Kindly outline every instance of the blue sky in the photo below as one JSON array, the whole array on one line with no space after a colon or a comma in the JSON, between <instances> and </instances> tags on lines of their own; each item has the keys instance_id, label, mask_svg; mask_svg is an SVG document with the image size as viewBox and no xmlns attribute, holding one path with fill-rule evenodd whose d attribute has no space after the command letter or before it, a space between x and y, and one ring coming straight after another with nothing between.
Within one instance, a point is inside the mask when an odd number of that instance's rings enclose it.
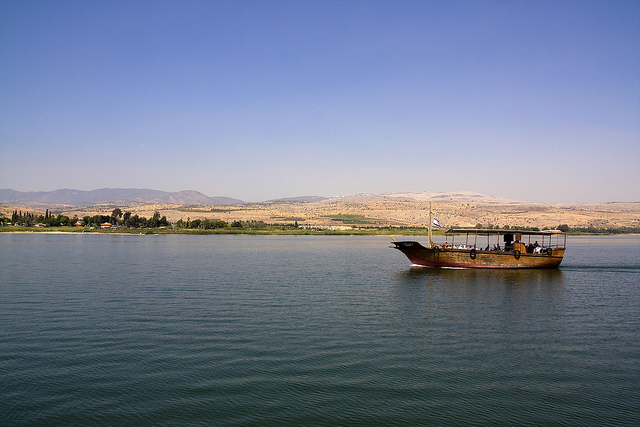
<instances>
[{"instance_id":1,"label":"blue sky","mask_svg":"<svg viewBox=\"0 0 640 427\"><path fill-rule=\"evenodd\" d=\"M107 187L150 188L168 191L194 189L210 196L228 196L250 201L306 195L470 190L499 197L541 202L640 201L640 1L192 1L0 1L0 187L24 191L47 191L60 188L93 189Z\"/></svg>"}]
</instances>

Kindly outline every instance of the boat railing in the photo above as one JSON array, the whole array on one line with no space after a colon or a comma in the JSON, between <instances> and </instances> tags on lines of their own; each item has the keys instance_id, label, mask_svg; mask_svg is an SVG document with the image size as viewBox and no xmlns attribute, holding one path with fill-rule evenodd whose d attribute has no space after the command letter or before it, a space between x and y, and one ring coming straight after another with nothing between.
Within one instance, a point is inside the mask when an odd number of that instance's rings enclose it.
<instances>
[{"instance_id":1,"label":"boat railing","mask_svg":"<svg viewBox=\"0 0 640 427\"><path fill-rule=\"evenodd\" d=\"M450 246L443 245L441 246L435 245L436 250L449 251L453 252L454 251L459 252L475 250L478 252L514 252L515 250L519 250L515 247L476 247ZM544 254L547 249L565 249L565 247L561 246L552 245L548 246L538 246L536 247L528 245L524 245L524 251L520 250L520 253L537 254Z\"/></svg>"}]
</instances>

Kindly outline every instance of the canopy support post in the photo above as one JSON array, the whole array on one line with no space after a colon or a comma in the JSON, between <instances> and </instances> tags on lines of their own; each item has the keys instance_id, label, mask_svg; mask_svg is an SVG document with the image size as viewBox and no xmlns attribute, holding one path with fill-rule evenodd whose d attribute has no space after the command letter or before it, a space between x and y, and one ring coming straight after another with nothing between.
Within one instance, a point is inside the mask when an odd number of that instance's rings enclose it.
<instances>
[{"instance_id":1,"label":"canopy support post","mask_svg":"<svg viewBox=\"0 0 640 427\"><path fill-rule=\"evenodd\" d=\"M431 202L429 202L429 217L428 230L428 234L429 248L433 248L432 234L433 216L431 206Z\"/></svg>"}]
</instances>

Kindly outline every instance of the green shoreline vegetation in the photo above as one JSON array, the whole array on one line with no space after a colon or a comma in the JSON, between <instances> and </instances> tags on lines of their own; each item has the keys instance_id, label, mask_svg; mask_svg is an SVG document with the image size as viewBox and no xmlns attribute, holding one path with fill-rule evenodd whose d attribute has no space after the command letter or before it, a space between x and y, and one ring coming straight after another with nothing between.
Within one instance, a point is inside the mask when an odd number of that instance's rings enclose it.
<instances>
[{"instance_id":1,"label":"green shoreline vegetation","mask_svg":"<svg viewBox=\"0 0 640 427\"><path fill-rule=\"evenodd\" d=\"M181 219L171 224L164 215L162 218L157 210L150 219L116 209L109 215L86 216L81 219L76 216L72 218L61 214L55 215L46 210L45 215L19 211L14 211L11 218L0 217L0 232L98 233L123 234L256 234L269 235L385 235L416 236L427 235L429 230L425 227L384 226L364 225L370 219L359 215L334 215L328 216L346 225L350 224L351 228L340 227L300 226L297 220L289 224L268 224L262 221L234 221L230 223L221 220L197 219L185 221ZM555 229L576 235L640 234L640 227L599 228L595 227L570 227L566 224L560 224ZM475 228L504 229L517 229L533 231L541 231L537 228L500 226L477 224ZM433 229L433 235L444 235L446 229Z\"/></svg>"}]
</instances>

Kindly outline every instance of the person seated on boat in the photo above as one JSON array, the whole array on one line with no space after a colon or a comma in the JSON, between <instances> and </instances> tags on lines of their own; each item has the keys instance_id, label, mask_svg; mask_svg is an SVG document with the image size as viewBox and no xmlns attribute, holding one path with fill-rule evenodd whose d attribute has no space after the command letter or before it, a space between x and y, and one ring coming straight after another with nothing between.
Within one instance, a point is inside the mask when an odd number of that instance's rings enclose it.
<instances>
[{"instance_id":1,"label":"person seated on boat","mask_svg":"<svg viewBox=\"0 0 640 427\"><path fill-rule=\"evenodd\" d=\"M449 246L448 242L446 242L441 246L443 249L447 249Z\"/></svg>"},{"instance_id":2,"label":"person seated on boat","mask_svg":"<svg viewBox=\"0 0 640 427\"><path fill-rule=\"evenodd\" d=\"M513 250L513 245L514 235L511 233L508 233L504 234L503 239L505 244L504 249L504 251L509 252Z\"/></svg>"},{"instance_id":3,"label":"person seated on boat","mask_svg":"<svg viewBox=\"0 0 640 427\"><path fill-rule=\"evenodd\" d=\"M542 251L542 247L538 246L539 247L535 247L533 251L534 254L540 254Z\"/></svg>"},{"instance_id":4,"label":"person seated on boat","mask_svg":"<svg viewBox=\"0 0 640 427\"><path fill-rule=\"evenodd\" d=\"M485 249L483 250L488 251L490 250L490 245L489 243Z\"/></svg>"}]
</instances>

